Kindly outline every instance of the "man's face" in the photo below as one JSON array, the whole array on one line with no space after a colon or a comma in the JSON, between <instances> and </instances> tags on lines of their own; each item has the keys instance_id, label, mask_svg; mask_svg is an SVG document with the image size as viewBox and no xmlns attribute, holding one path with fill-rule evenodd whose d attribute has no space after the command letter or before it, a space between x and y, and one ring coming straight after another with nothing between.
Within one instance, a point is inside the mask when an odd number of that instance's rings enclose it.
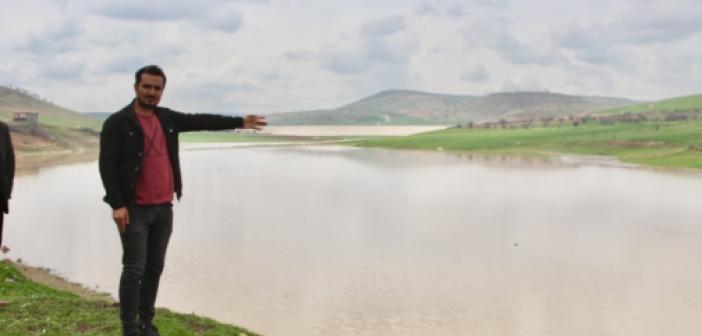
<instances>
[{"instance_id":1,"label":"man's face","mask_svg":"<svg viewBox=\"0 0 702 336\"><path fill-rule=\"evenodd\" d=\"M157 75L152 75L147 73L143 73L138 84L135 85L135 90L138 104L143 107L148 108L153 108L157 106L160 101L164 88L164 82L163 78Z\"/></svg>"}]
</instances>

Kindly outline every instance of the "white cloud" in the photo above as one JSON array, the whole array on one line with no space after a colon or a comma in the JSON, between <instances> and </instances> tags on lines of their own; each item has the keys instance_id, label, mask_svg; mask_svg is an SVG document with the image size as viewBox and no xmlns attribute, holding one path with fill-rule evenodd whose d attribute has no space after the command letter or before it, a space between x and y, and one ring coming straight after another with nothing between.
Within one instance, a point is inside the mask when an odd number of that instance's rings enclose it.
<instances>
[{"instance_id":1,"label":"white cloud","mask_svg":"<svg viewBox=\"0 0 702 336\"><path fill-rule=\"evenodd\" d=\"M64 56L63 57L59 57L50 62L42 63L39 68L41 76L51 80L64 81L73 81L80 80L86 69L85 61L78 57Z\"/></svg>"},{"instance_id":2,"label":"white cloud","mask_svg":"<svg viewBox=\"0 0 702 336\"><path fill-rule=\"evenodd\" d=\"M454 17L462 17L470 15L472 11L480 12L486 9L502 9L508 4L508 0L464 0L460 1L452 0L423 0L416 5L414 12L419 15L442 15Z\"/></svg>"},{"instance_id":3,"label":"white cloud","mask_svg":"<svg viewBox=\"0 0 702 336\"><path fill-rule=\"evenodd\" d=\"M89 13L95 14L117 20L136 21L147 24L157 21L177 21L193 24L205 29L219 30L225 32L235 32L241 27L242 18L238 2L234 1L218 0L184 1L162 0L147 1L131 0L114 1L106 0L95 0L86 4L86 8Z\"/></svg>"},{"instance_id":4,"label":"white cloud","mask_svg":"<svg viewBox=\"0 0 702 336\"><path fill-rule=\"evenodd\" d=\"M79 22L74 20L67 20L54 25L47 26L40 32L29 34L26 39L14 46L20 51L24 51L35 54L53 54L66 52L80 48L81 38L84 34L84 30Z\"/></svg>"},{"instance_id":5,"label":"white cloud","mask_svg":"<svg viewBox=\"0 0 702 336\"><path fill-rule=\"evenodd\" d=\"M86 1L86 7L89 12L116 19L142 21L146 22L153 21L160 21L181 20L196 19L204 16L208 7L207 1L201 5L200 3L189 1L179 1L157 0L150 1L128 0L116 1L102 0Z\"/></svg>"},{"instance_id":6,"label":"white cloud","mask_svg":"<svg viewBox=\"0 0 702 336\"><path fill-rule=\"evenodd\" d=\"M490 77L484 66L478 66L470 70L466 71L462 74L461 79L467 81L481 82L489 79Z\"/></svg>"},{"instance_id":7,"label":"white cloud","mask_svg":"<svg viewBox=\"0 0 702 336\"><path fill-rule=\"evenodd\" d=\"M319 58L322 66L339 75L358 75L370 72L384 73L385 80L394 73L402 77L401 73L405 71L406 65L416 49L416 42L413 37L405 31L405 18L398 16L389 16L378 19L372 19L362 24L361 28L356 32L341 35L339 39L327 45L320 54Z\"/></svg>"},{"instance_id":8,"label":"white cloud","mask_svg":"<svg viewBox=\"0 0 702 336\"><path fill-rule=\"evenodd\" d=\"M494 51L508 62L515 64L526 65L534 64L545 65L556 65L562 61L562 55L552 48L548 41L539 38L538 34L519 34L514 32L516 24L515 20L507 17L495 17L491 18L478 18L462 29L465 40L472 46L489 48Z\"/></svg>"},{"instance_id":9,"label":"white cloud","mask_svg":"<svg viewBox=\"0 0 702 336\"><path fill-rule=\"evenodd\" d=\"M366 35L373 36L388 36L403 31L405 28L405 17L397 15L392 15L394 16L389 16L378 19L373 19L363 24L361 28L361 32Z\"/></svg>"},{"instance_id":10,"label":"white cloud","mask_svg":"<svg viewBox=\"0 0 702 336\"><path fill-rule=\"evenodd\" d=\"M595 20L584 23L574 23L555 28L551 34L551 40L561 48L571 51L581 61L596 64L610 64L616 66L632 65L631 58L652 46L658 48L702 34L702 23L699 19L702 15L702 7L699 3L683 1L646 1L627 12L620 13L606 22Z\"/></svg>"}]
</instances>

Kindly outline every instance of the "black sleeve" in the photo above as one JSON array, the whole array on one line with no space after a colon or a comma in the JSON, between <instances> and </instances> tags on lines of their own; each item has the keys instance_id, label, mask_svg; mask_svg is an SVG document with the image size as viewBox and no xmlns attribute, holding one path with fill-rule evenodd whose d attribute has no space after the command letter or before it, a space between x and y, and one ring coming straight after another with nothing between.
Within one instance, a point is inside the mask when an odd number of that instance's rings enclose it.
<instances>
[{"instance_id":1,"label":"black sleeve","mask_svg":"<svg viewBox=\"0 0 702 336\"><path fill-rule=\"evenodd\" d=\"M5 128L6 134L6 147L5 149L7 158L6 167L7 175L8 179L7 198L10 199L13 187L14 178L15 172L15 158L14 149L9 128Z\"/></svg>"},{"instance_id":2,"label":"black sleeve","mask_svg":"<svg viewBox=\"0 0 702 336\"><path fill-rule=\"evenodd\" d=\"M237 117L213 114L191 114L173 111L172 112L172 116L175 124L179 132L213 130L222 130L239 128L243 127L243 117Z\"/></svg>"},{"instance_id":3,"label":"black sleeve","mask_svg":"<svg viewBox=\"0 0 702 336\"><path fill-rule=\"evenodd\" d=\"M119 121L115 118L109 118L104 122L100 137L99 170L103 185L106 192L105 202L109 204L113 210L126 206L120 187L119 167L121 162L123 138L119 128Z\"/></svg>"}]
</instances>

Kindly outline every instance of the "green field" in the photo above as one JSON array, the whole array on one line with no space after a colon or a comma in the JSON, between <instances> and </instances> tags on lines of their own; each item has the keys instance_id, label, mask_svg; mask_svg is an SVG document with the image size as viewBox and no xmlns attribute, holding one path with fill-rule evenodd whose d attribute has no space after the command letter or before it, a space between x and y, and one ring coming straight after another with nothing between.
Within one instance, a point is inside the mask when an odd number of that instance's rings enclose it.
<instances>
[{"instance_id":1,"label":"green field","mask_svg":"<svg viewBox=\"0 0 702 336\"><path fill-rule=\"evenodd\" d=\"M593 114L596 115L612 115L628 113L646 113L655 112L659 113L668 112L683 112L695 110L702 110L702 95L693 95L667 99L655 102L633 105L602 111Z\"/></svg>"},{"instance_id":2,"label":"green field","mask_svg":"<svg viewBox=\"0 0 702 336\"><path fill-rule=\"evenodd\" d=\"M609 125L590 123L576 127L569 125L543 127L508 129L473 129L461 128L438 131L403 137L392 137L354 142L358 146L381 147L403 149L447 150L524 155L551 155L559 153L571 153L575 154L613 156L624 162L658 167L702 169L702 121L657 123L649 122L635 123L620 123Z\"/></svg>"},{"instance_id":3,"label":"green field","mask_svg":"<svg viewBox=\"0 0 702 336\"><path fill-rule=\"evenodd\" d=\"M121 335L121 324L119 320L119 308L114 304L103 301L83 299L71 293L50 288L27 280L12 264L0 261L0 299L8 301L10 305L0 308L0 334L6 336L49 335L56 336L93 335L97 336L112 335ZM257 335L246 330L193 315L175 313L164 309L158 309L155 325L159 328L162 335L174 336L207 335L231 335L236 336Z\"/></svg>"}]
</instances>

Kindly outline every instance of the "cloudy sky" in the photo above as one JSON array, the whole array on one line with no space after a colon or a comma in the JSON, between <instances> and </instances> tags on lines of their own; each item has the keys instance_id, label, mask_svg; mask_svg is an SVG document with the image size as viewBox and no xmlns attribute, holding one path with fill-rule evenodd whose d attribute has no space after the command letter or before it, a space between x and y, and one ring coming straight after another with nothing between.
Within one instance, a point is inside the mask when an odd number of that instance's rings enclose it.
<instances>
[{"instance_id":1,"label":"cloudy sky","mask_svg":"<svg viewBox=\"0 0 702 336\"><path fill-rule=\"evenodd\" d=\"M60 105L82 112L112 112L127 104L133 95L133 72L144 64L161 64L168 76L168 85L162 104L183 111L262 113L336 107L386 89L409 89L440 93L480 95L500 91L546 90L571 94L604 95L646 100L702 93L702 2L697 0L595 0L573 1L551 0L267 0L22 0L0 0L0 84L20 87L36 93Z\"/></svg>"}]
</instances>

